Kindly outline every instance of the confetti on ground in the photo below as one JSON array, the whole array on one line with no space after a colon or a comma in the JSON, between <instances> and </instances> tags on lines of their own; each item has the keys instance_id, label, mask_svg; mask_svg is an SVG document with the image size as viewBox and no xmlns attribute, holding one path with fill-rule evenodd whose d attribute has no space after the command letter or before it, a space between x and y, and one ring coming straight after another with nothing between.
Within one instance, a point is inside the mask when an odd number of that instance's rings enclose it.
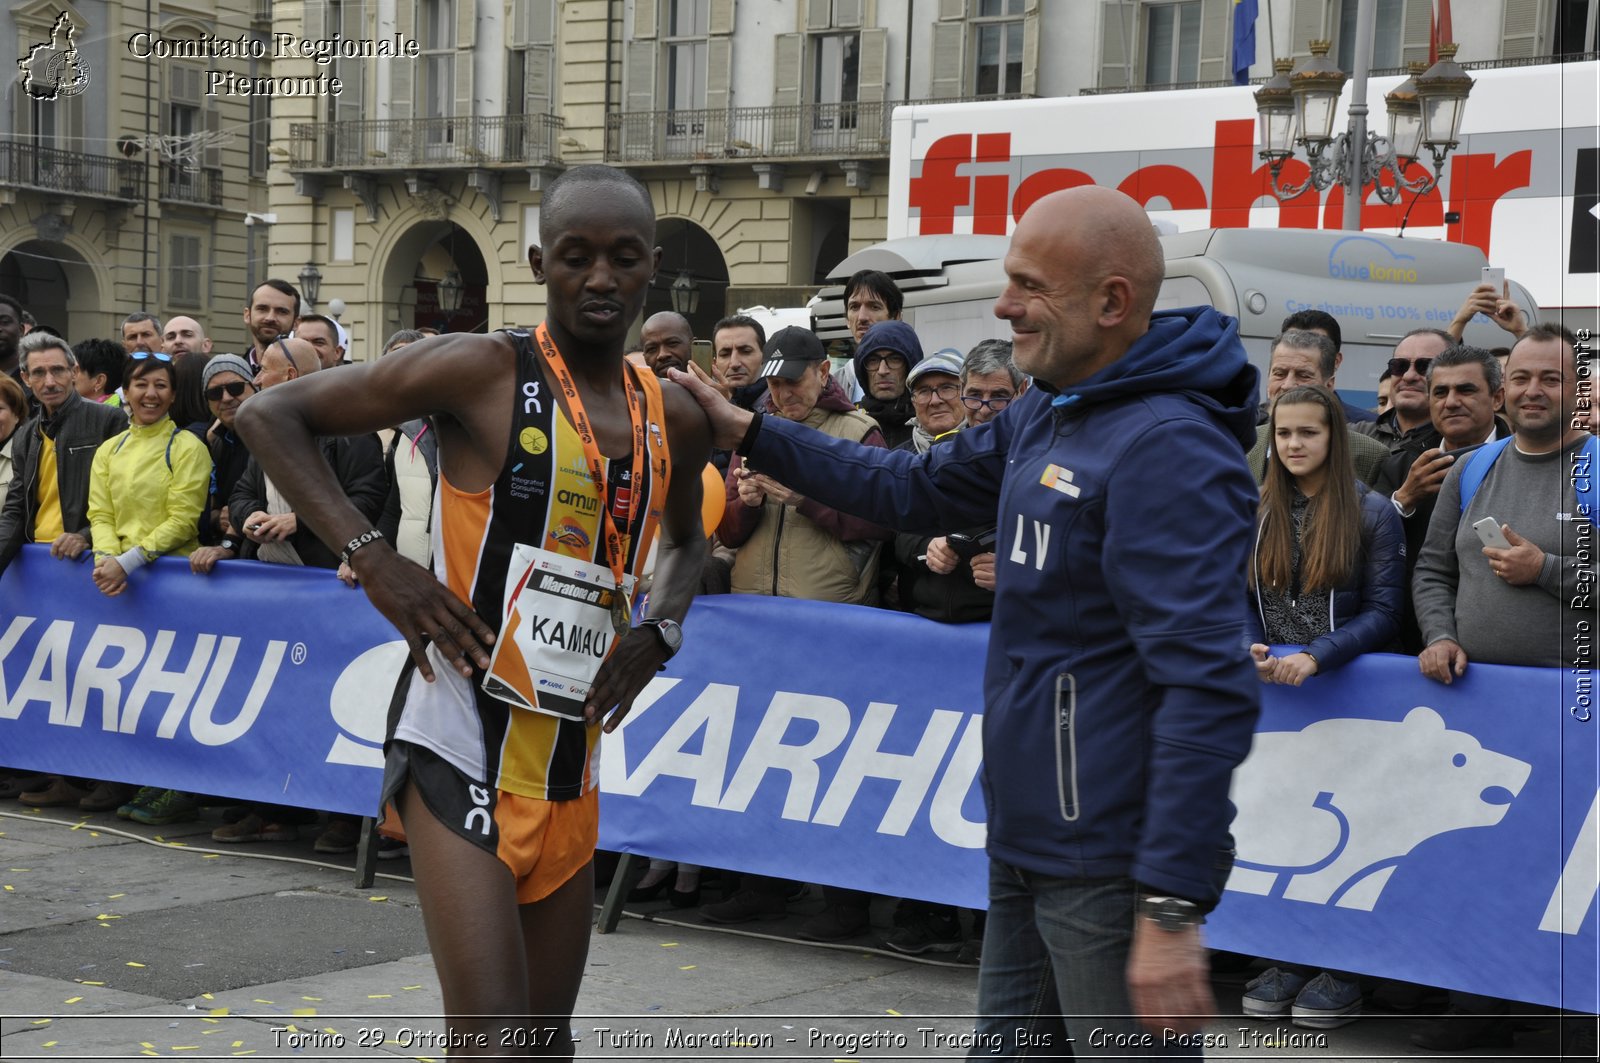
<instances>
[{"instance_id":1,"label":"confetti on ground","mask_svg":"<svg viewBox=\"0 0 1600 1063\"><path fill-rule=\"evenodd\" d=\"M232 1043L230 1047L235 1048L239 1048L243 1046L244 1042L241 1040L237 1040Z\"/></svg>"},{"instance_id":2,"label":"confetti on ground","mask_svg":"<svg viewBox=\"0 0 1600 1063\"><path fill-rule=\"evenodd\" d=\"M51 1048L56 1046L60 1042L55 1040L44 1042L42 1045L43 1048Z\"/></svg>"},{"instance_id":3,"label":"confetti on ground","mask_svg":"<svg viewBox=\"0 0 1600 1063\"><path fill-rule=\"evenodd\" d=\"M96 916L97 921L106 921L119 919L123 916L113 914L101 913Z\"/></svg>"},{"instance_id":4,"label":"confetti on ground","mask_svg":"<svg viewBox=\"0 0 1600 1063\"><path fill-rule=\"evenodd\" d=\"M135 961L126 961L125 966L136 968L145 968L146 964Z\"/></svg>"},{"instance_id":5,"label":"confetti on ground","mask_svg":"<svg viewBox=\"0 0 1600 1063\"><path fill-rule=\"evenodd\" d=\"M218 859L220 856L220 854L207 854L203 856L203 859Z\"/></svg>"},{"instance_id":6,"label":"confetti on ground","mask_svg":"<svg viewBox=\"0 0 1600 1063\"><path fill-rule=\"evenodd\" d=\"M86 821L80 821L72 826L69 830L72 831L76 831L80 829L85 826Z\"/></svg>"},{"instance_id":7,"label":"confetti on ground","mask_svg":"<svg viewBox=\"0 0 1600 1063\"><path fill-rule=\"evenodd\" d=\"M890 1009L886 1009L886 1013L892 1016L901 1017L903 1014L892 1008L888 1008Z\"/></svg>"},{"instance_id":8,"label":"confetti on ground","mask_svg":"<svg viewBox=\"0 0 1600 1063\"><path fill-rule=\"evenodd\" d=\"M310 1017L317 1015L317 1009L310 1007L301 1007L292 1010L292 1014L298 1017Z\"/></svg>"},{"instance_id":9,"label":"confetti on ground","mask_svg":"<svg viewBox=\"0 0 1600 1063\"><path fill-rule=\"evenodd\" d=\"M213 993L208 992L202 994L202 999L211 1000L215 999Z\"/></svg>"},{"instance_id":10,"label":"confetti on ground","mask_svg":"<svg viewBox=\"0 0 1600 1063\"><path fill-rule=\"evenodd\" d=\"M47 1025L49 1024L54 1020L47 1018L41 1018L33 1021L32 1025Z\"/></svg>"},{"instance_id":11,"label":"confetti on ground","mask_svg":"<svg viewBox=\"0 0 1600 1063\"><path fill-rule=\"evenodd\" d=\"M667 942L661 944L661 947L666 948L671 948L678 947L679 943L677 942Z\"/></svg>"},{"instance_id":12,"label":"confetti on ground","mask_svg":"<svg viewBox=\"0 0 1600 1063\"><path fill-rule=\"evenodd\" d=\"M98 987L103 986L107 983L100 981L78 980L80 984L88 986L96 986Z\"/></svg>"},{"instance_id":13,"label":"confetti on ground","mask_svg":"<svg viewBox=\"0 0 1600 1063\"><path fill-rule=\"evenodd\" d=\"M114 900L121 899L127 895L124 893L117 893L108 896L107 900Z\"/></svg>"},{"instance_id":14,"label":"confetti on ground","mask_svg":"<svg viewBox=\"0 0 1600 1063\"><path fill-rule=\"evenodd\" d=\"M153 1043L147 1042L142 1042L140 1047L147 1049L153 1049L154 1047Z\"/></svg>"},{"instance_id":15,"label":"confetti on ground","mask_svg":"<svg viewBox=\"0 0 1600 1063\"><path fill-rule=\"evenodd\" d=\"M697 969L697 965L685 965L678 968L683 971L689 971Z\"/></svg>"},{"instance_id":16,"label":"confetti on ground","mask_svg":"<svg viewBox=\"0 0 1600 1063\"><path fill-rule=\"evenodd\" d=\"M214 1018L206 1017L202 1017L202 1021L209 1024L216 1024L217 1020ZM212 1032L211 1030L206 1032Z\"/></svg>"},{"instance_id":17,"label":"confetti on ground","mask_svg":"<svg viewBox=\"0 0 1600 1063\"><path fill-rule=\"evenodd\" d=\"M18 868L15 867L7 869L11 872L16 873L26 873L31 871L33 869L27 868Z\"/></svg>"},{"instance_id":18,"label":"confetti on ground","mask_svg":"<svg viewBox=\"0 0 1600 1063\"><path fill-rule=\"evenodd\" d=\"M198 1050L202 1046L196 1045L181 1045L179 1046L172 1046L172 1051L177 1051Z\"/></svg>"},{"instance_id":19,"label":"confetti on ground","mask_svg":"<svg viewBox=\"0 0 1600 1063\"><path fill-rule=\"evenodd\" d=\"M369 898L369 901L374 903L381 902L385 902L389 899L387 895L383 895L381 896L374 896Z\"/></svg>"},{"instance_id":20,"label":"confetti on ground","mask_svg":"<svg viewBox=\"0 0 1600 1063\"><path fill-rule=\"evenodd\" d=\"M260 1004L271 1005L275 1003L274 1001L264 999L260 998L255 998L252 1002Z\"/></svg>"},{"instance_id":21,"label":"confetti on ground","mask_svg":"<svg viewBox=\"0 0 1600 1063\"><path fill-rule=\"evenodd\" d=\"M402 986L401 988L406 991L413 991L422 989L424 987L421 985Z\"/></svg>"},{"instance_id":22,"label":"confetti on ground","mask_svg":"<svg viewBox=\"0 0 1600 1063\"><path fill-rule=\"evenodd\" d=\"M3 887L6 892L15 892L14 886L8 884Z\"/></svg>"},{"instance_id":23,"label":"confetti on ground","mask_svg":"<svg viewBox=\"0 0 1600 1063\"><path fill-rule=\"evenodd\" d=\"M65 1004L74 1004L80 1002L84 999L82 996L75 996L64 1001Z\"/></svg>"},{"instance_id":24,"label":"confetti on ground","mask_svg":"<svg viewBox=\"0 0 1600 1063\"><path fill-rule=\"evenodd\" d=\"M322 1002L322 998L318 997L306 996L302 996L302 1000L310 1002Z\"/></svg>"},{"instance_id":25,"label":"confetti on ground","mask_svg":"<svg viewBox=\"0 0 1600 1063\"><path fill-rule=\"evenodd\" d=\"M392 998L392 994L368 994L368 999L387 999Z\"/></svg>"}]
</instances>

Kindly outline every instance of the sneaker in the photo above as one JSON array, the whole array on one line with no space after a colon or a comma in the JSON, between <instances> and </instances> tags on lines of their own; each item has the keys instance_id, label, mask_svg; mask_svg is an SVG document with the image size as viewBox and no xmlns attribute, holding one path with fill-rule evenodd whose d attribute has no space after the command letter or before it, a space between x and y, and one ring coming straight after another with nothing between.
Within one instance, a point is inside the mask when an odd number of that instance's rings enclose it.
<instances>
[{"instance_id":1,"label":"sneaker","mask_svg":"<svg viewBox=\"0 0 1600 1063\"><path fill-rule=\"evenodd\" d=\"M1456 1053L1490 1048L1505 1049L1513 1047L1513 1034L1510 1023L1500 1016L1490 1016L1460 1012L1453 1007L1446 1014L1421 1026L1410 1037L1411 1044L1431 1052Z\"/></svg>"},{"instance_id":2,"label":"sneaker","mask_svg":"<svg viewBox=\"0 0 1600 1063\"><path fill-rule=\"evenodd\" d=\"M404 841L386 836L380 835L377 856L378 860L390 860L408 858L410 854L408 843Z\"/></svg>"},{"instance_id":3,"label":"sneaker","mask_svg":"<svg viewBox=\"0 0 1600 1063\"><path fill-rule=\"evenodd\" d=\"M701 913L707 921L720 924L742 923L758 919L782 917L786 912L786 902L782 896L762 893L744 888L723 901L701 907Z\"/></svg>"},{"instance_id":4,"label":"sneaker","mask_svg":"<svg viewBox=\"0 0 1600 1063\"><path fill-rule=\"evenodd\" d=\"M123 819L132 819L135 809L146 808L165 792L162 788L147 786L139 789L133 797L116 809L116 817Z\"/></svg>"},{"instance_id":5,"label":"sneaker","mask_svg":"<svg viewBox=\"0 0 1600 1063\"><path fill-rule=\"evenodd\" d=\"M954 953L960 951L962 944L959 921L953 917L915 910L904 917L904 923L886 938L885 943L890 949L909 955L919 955L930 952L941 953Z\"/></svg>"},{"instance_id":6,"label":"sneaker","mask_svg":"<svg viewBox=\"0 0 1600 1063\"><path fill-rule=\"evenodd\" d=\"M809 919L797 929L796 935L803 940L829 942L844 940L858 936L870 928L869 912L865 909L834 904L827 907L822 913Z\"/></svg>"},{"instance_id":7,"label":"sneaker","mask_svg":"<svg viewBox=\"0 0 1600 1063\"><path fill-rule=\"evenodd\" d=\"M1304 977L1288 969L1273 967L1248 982L1241 1002L1243 1013L1247 1016L1258 1018L1280 1018L1289 1015L1298 994L1307 983Z\"/></svg>"},{"instance_id":8,"label":"sneaker","mask_svg":"<svg viewBox=\"0 0 1600 1063\"><path fill-rule=\"evenodd\" d=\"M160 792L152 801L134 808L128 818L146 825L159 826L199 819L200 806L197 800L185 793L173 789Z\"/></svg>"},{"instance_id":9,"label":"sneaker","mask_svg":"<svg viewBox=\"0 0 1600 1063\"><path fill-rule=\"evenodd\" d=\"M87 791L69 782L62 776L54 776L49 778L48 784L43 789L22 793L19 797L20 802L31 807L43 808L76 805L87 796Z\"/></svg>"},{"instance_id":10,"label":"sneaker","mask_svg":"<svg viewBox=\"0 0 1600 1063\"><path fill-rule=\"evenodd\" d=\"M1319 1029L1334 1029L1355 1021L1361 1017L1362 996L1356 980L1340 978L1324 970L1304 985L1293 1001L1291 1012L1293 1024L1302 1028Z\"/></svg>"},{"instance_id":11,"label":"sneaker","mask_svg":"<svg viewBox=\"0 0 1600 1063\"><path fill-rule=\"evenodd\" d=\"M114 810L123 804L135 792L135 788L125 784L106 781L96 781L88 794L78 802L79 808L85 811L97 812Z\"/></svg>"},{"instance_id":12,"label":"sneaker","mask_svg":"<svg viewBox=\"0 0 1600 1063\"><path fill-rule=\"evenodd\" d=\"M313 847L315 852L327 854L339 854L352 852L357 848L360 838L360 827L358 822L341 818L331 820L326 828L317 838Z\"/></svg>"},{"instance_id":13,"label":"sneaker","mask_svg":"<svg viewBox=\"0 0 1600 1063\"><path fill-rule=\"evenodd\" d=\"M295 841L299 831L293 826L276 823L267 823L259 814L250 813L236 823L219 827L212 832L213 841L231 844L263 841L278 842Z\"/></svg>"}]
</instances>

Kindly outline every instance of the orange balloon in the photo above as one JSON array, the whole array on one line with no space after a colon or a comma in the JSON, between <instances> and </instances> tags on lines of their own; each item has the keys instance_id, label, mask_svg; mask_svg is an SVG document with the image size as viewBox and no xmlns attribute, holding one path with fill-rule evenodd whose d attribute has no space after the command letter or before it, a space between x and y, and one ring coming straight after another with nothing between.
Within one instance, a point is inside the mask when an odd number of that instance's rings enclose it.
<instances>
[{"instance_id":1,"label":"orange balloon","mask_svg":"<svg viewBox=\"0 0 1600 1063\"><path fill-rule=\"evenodd\" d=\"M724 513L726 501L724 478L714 464L708 463L703 472L702 479L703 498L702 503L702 520L704 531L708 536L714 532Z\"/></svg>"}]
</instances>

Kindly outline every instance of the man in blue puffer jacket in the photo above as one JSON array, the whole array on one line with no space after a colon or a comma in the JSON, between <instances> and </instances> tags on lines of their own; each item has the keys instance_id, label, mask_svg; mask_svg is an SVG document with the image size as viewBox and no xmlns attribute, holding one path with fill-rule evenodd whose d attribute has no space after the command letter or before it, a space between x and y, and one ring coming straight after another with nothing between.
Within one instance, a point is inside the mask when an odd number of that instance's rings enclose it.
<instances>
[{"instance_id":1,"label":"man in blue puffer jacket","mask_svg":"<svg viewBox=\"0 0 1600 1063\"><path fill-rule=\"evenodd\" d=\"M922 455L862 448L731 407L709 388L692 388L707 411L719 446L732 446L803 493L870 520L909 530L999 522L997 594L985 675L984 778L991 866L990 907L979 986L979 1058L1009 1058L1071 1051L1081 1059L1102 1055L1199 1056L1196 1032L1214 1006L1197 924L1221 892L1219 857L1229 844L1231 774L1248 750L1259 706L1257 683L1246 649L1242 585L1258 499L1244 456L1253 439L1257 373L1247 363L1234 322L1205 307L1151 314L1164 269L1159 241L1138 203L1114 190L1085 185L1043 197L1019 220L1004 264L1009 282L994 311L1013 325L1015 362L1039 384L997 417Z\"/></svg>"}]
</instances>

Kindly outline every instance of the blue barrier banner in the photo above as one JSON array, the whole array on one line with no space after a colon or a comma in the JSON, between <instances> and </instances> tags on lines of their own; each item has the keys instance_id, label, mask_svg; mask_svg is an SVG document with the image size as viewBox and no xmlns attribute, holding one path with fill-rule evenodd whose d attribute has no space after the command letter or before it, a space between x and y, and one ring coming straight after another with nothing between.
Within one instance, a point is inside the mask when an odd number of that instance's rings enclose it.
<instances>
[{"instance_id":1,"label":"blue barrier banner","mask_svg":"<svg viewBox=\"0 0 1600 1063\"><path fill-rule=\"evenodd\" d=\"M406 651L403 641L360 592L343 587L329 570L226 561L205 578L190 573L187 560L163 559L132 574L126 592L108 599L92 585L90 563L52 560L44 547L28 546L0 579L0 765L371 816L380 790L386 710Z\"/></svg>"},{"instance_id":2,"label":"blue barrier banner","mask_svg":"<svg viewBox=\"0 0 1600 1063\"><path fill-rule=\"evenodd\" d=\"M1600 766L1591 672L1473 665L1448 688L1421 677L1414 658L1374 654L1298 688L1268 687L1252 754L1234 778L1238 863L1206 932L1214 947L1592 1012L1598 1011L1596 894L1600 879ZM686 623L686 647L642 694L628 720L603 742L601 844L611 849L974 907L985 905L984 817L979 782L984 625L940 625L908 615L820 603L728 596L697 601ZM406 647L360 593L343 588L329 572L232 562L201 578L173 559L134 574L126 594L107 600L92 587L87 566L56 561L30 546L0 581L0 764L361 814L375 811L386 711Z\"/></svg>"}]
</instances>

